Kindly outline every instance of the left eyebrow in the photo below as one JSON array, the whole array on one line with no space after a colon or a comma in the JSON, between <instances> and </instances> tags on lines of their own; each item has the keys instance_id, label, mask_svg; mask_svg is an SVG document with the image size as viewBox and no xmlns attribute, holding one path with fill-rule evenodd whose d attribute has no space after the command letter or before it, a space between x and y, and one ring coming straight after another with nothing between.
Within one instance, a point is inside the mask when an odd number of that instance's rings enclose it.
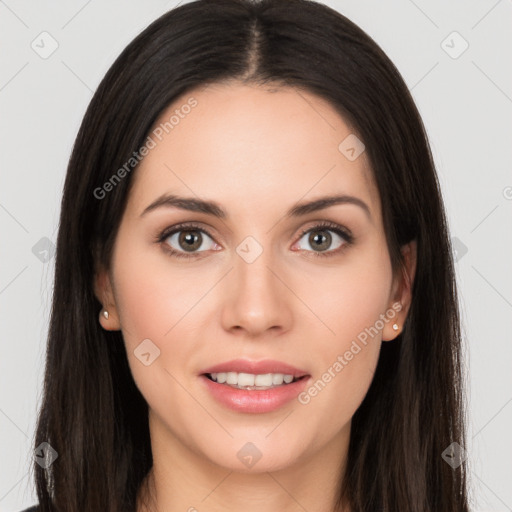
<instances>
[{"instance_id":1,"label":"left eyebrow","mask_svg":"<svg viewBox=\"0 0 512 512\"><path fill-rule=\"evenodd\" d=\"M300 203L289 210L286 214L287 217L295 217L304 215L324 209L339 204L352 204L361 207L371 221L372 219L370 209L364 201L356 197L348 195L335 195L333 196L325 196L311 201Z\"/></svg>"},{"instance_id":2,"label":"left eyebrow","mask_svg":"<svg viewBox=\"0 0 512 512\"><path fill-rule=\"evenodd\" d=\"M151 211L161 207L174 207L184 210L208 214L218 218L225 219L229 217L219 204L214 201L183 197L168 194L164 194L158 198L143 210L141 217ZM297 217L306 215L339 204L352 204L361 207L371 221L372 219L370 209L366 203L360 199L356 197L348 195L336 195L334 196L325 196L311 201L300 203L291 208L285 215L287 217Z\"/></svg>"}]
</instances>

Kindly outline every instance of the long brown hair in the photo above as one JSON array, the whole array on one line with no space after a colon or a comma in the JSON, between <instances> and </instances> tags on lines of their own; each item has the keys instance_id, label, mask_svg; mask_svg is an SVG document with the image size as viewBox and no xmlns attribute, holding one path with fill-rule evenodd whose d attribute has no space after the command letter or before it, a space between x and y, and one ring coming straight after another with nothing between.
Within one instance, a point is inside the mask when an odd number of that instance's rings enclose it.
<instances>
[{"instance_id":1,"label":"long brown hair","mask_svg":"<svg viewBox=\"0 0 512 512\"><path fill-rule=\"evenodd\" d=\"M160 17L132 41L112 65L93 96L78 133L67 170L57 243L53 301L48 339L43 398L38 417L35 446L46 441L59 455L46 469L34 462L34 477L41 512L135 511L137 493L152 464L147 404L135 385L129 368L121 333L102 330L97 318L101 307L93 292L93 279L98 262L107 268L136 167L103 198L95 194L146 140L149 130L162 111L179 95L210 83L235 80L246 83L272 84L306 90L327 100L363 139L381 199L384 226L394 271L402 267L400 247L413 239L417 241L417 266L411 307L401 335L395 342L383 344L375 376L366 397L353 417L346 475L339 485L338 504L348 504L352 512L467 512L466 463L453 467L441 455L454 442L464 446L465 428L461 338L453 262L442 198L428 141L418 110L398 70L375 42L350 20L328 7L310 0L198 0L178 7Z\"/></svg>"}]
</instances>

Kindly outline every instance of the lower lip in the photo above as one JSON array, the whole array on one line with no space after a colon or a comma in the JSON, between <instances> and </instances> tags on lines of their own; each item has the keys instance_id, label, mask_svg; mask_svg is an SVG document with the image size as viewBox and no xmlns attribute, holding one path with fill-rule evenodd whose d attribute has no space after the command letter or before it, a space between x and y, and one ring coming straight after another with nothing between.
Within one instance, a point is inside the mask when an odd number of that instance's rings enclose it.
<instances>
[{"instance_id":1,"label":"lower lip","mask_svg":"<svg viewBox=\"0 0 512 512\"><path fill-rule=\"evenodd\" d=\"M304 389L308 381L308 377L301 378L300 380L265 390L246 390L234 388L230 386L213 381L204 375L200 375L201 378L205 384L208 390L218 402L227 407L238 412L253 413L263 413L275 411L297 397L300 392Z\"/></svg>"}]
</instances>

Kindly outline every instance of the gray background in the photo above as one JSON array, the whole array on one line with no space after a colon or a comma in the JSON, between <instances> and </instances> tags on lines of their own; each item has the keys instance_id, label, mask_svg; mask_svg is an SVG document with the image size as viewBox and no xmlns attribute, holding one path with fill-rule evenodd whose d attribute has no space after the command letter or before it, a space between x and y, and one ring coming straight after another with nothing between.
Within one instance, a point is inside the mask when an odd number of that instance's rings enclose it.
<instances>
[{"instance_id":1,"label":"gray background","mask_svg":"<svg viewBox=\"0 0 512 512\"><path fill-rule=\"evenodd\" d=\"M396 64L413 93L430 138L448 212L450 227L458 251L457 271L467 355L465 363L468 371L469 431L467 446L474 511L512 511L512 440L511 330L512 326L512 178L511 171L512 99L512 4L510 0L461 1L391 0L381 1L333 0L324 2L347 16L372 36ZM51 247L55 237L65 170L77 129L92 94L113 60L132 39L154 19L176 5L178 1L56 1L29 2L0 0L0 154L1 164L0 211L1 243L0 286L0 462L0 511L16 511L37 502L28 473L37 407L40 402L46 338L54 269ZM39 55L51 49L52 37L59 46L47 59ZM52 36L39 36L44 30Z\"/></svg>"}]
</instances>

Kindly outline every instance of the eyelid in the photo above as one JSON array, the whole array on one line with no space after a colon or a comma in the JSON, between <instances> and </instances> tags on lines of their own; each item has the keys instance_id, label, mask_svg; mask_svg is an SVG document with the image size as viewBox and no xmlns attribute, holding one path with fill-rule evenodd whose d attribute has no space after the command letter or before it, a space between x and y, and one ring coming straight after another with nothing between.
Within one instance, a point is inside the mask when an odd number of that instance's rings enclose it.
<instances>
[{"instance_id":1,"label":"eyelid","mask_svg":"<svg viewBox=\"0 0 512 512\"><path fill-rule=\"evenodd\" d=\"M206 228L204 228L197 224L193 222L182 222L184 223L179 223L164 229L157 237L157 241L163 241L176 232L188 230L193 231L199 231L207 235L211 238L213 237Z\"/></svg>"},{"instance_id":2,"label":"eyelid","mask_svg":"<svg viewBox=\"0 0 512 512\"><path fill-rule=\"evenodd\" d=\"M340 232L343 237L348 240L353 240L354 236L350 230L342 225L331 221L325 220L317 220L309 222L313 225L311 225L302 229L299 234L300 237L309 232L315 230L319 230L326 227L326 230L332 230L336 232Z\"/></svg>"}]
</instances>

